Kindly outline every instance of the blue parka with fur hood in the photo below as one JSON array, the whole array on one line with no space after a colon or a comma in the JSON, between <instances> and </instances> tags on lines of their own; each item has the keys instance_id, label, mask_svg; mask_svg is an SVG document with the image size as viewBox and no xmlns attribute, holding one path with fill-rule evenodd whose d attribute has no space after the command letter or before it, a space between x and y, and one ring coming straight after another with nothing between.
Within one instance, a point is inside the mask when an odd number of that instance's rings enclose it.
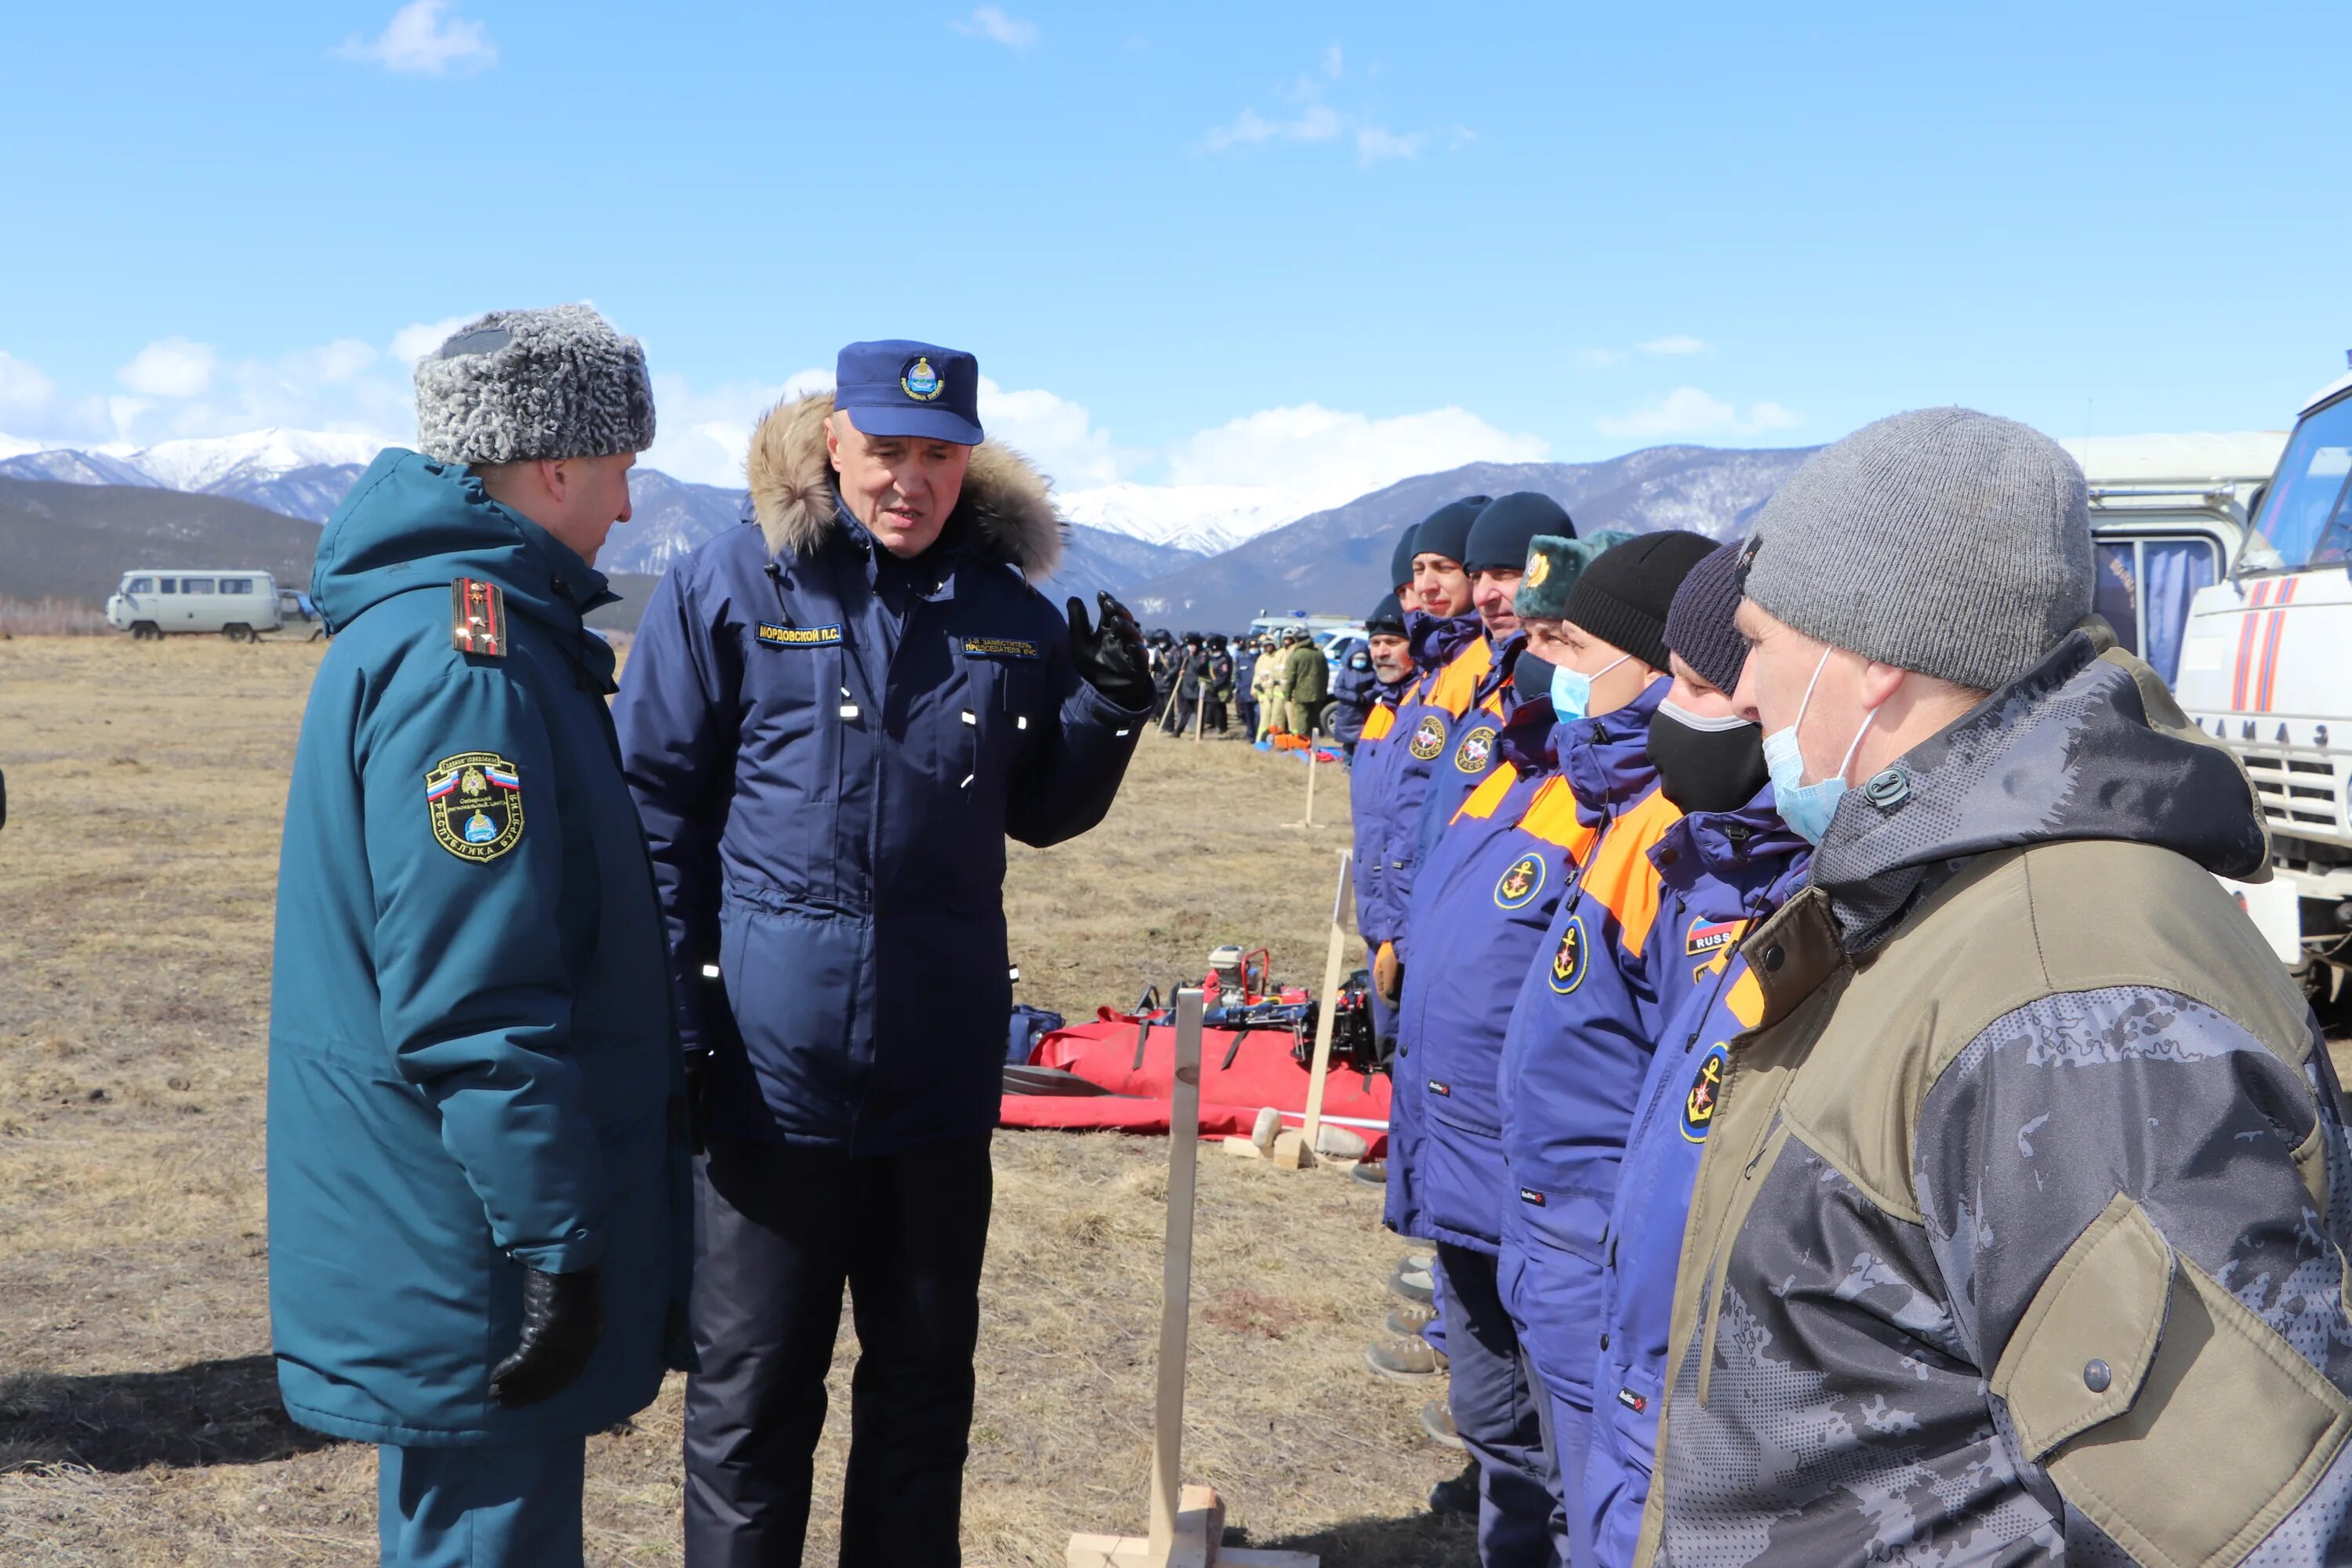
<instances>
[{"instance_id":1,"label":"blue parka with fur hood","mask_svg":"<svg viewBox=\"0 0 2352 1568\"><path fill-rule=\"evenodd\" d=\"M614 654L581 616L611 598L603 577L537 525L491 500L467 471L395 448L373 462L323 531L310 592L334 637L313 684L294 762L280 862L268 1080L270 1304L281 1392L297 1421L338 1436L404 1446L517 1445L580 1436L617 1423L654 1399L667 1363L683 1366L682 1315L691 1241L682 1090L651 870L606 709ZM518 1343L523 1268L599 1271L604 1332L583 1374L550 1400L510 1411L491 1402L488 1373ZM453 648L453 578L494 582L503 592L505 651L497 657Z\"/></svg>"},{"instance_id":2,"label":"blue parka with fur hood","mask_svg":"<svg viewBox=\"0 0 2352 1568\"><path fill-rule=\"evenodd\" d=\"M729 528L669 571L643 619L615 707L627 767L656 866L685 1047L712 1052L703 1110L712 1128L739 1138L834 1147L873 1156L994 1127L1011 991L1003 894L1007 836L1041 847L1087 832L1110 807L1147 713L1122 709L1079 678L1069 658L1067 623L1023 577L1049 575L1061 552L1060 526L1041 477L1003 447L981 445L940 542L910 562L884 552L841 506L823 439L829 394L779 406L755 433L748 464L754 526ZM702 978L716 964L724 990Z\"/></svg>"}]
</instances>

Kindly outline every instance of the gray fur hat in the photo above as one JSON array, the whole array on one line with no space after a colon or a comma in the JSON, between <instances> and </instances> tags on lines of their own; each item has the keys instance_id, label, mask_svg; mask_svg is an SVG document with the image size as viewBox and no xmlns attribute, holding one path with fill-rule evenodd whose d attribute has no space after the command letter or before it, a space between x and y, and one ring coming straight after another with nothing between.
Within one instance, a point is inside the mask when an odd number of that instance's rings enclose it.
<instances>
[{"instance_id":1,"label":"gray fur hat","mask_svg":"<svg viewBox=\"0 0 2352 1568\"><path fill-rule=\"evenodd\" d=\"M1865 426L1811 456L1767 503L1755 522L1744 593L1777 618L1818 640L1876 660L1981 690L1999 689L2033 667L2092 608L2093 553L2084 476L2077 462L2051 438L2021 424L1960 407L1900 413Z\"/></svg>"},{"instance_id":2,"label":"gray fur hat","mask_svg":"<svg viewBox=\"0 0 2352 1568\"><path fill-rule=\"evenodd\" d=\"M437 461L469 465L601 456L645 450L655 439L655 410L642 348L636 340L618 334L592 307L569 303L551 309L488 312L462 327L415 368L420 450Z\"/></svg>"}]
</instances>

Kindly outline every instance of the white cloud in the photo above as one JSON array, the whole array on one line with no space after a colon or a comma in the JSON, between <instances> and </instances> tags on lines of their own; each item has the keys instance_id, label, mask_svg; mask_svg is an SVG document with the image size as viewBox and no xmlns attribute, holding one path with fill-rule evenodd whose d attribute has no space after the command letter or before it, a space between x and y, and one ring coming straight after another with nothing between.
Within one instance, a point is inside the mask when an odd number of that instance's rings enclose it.
<instances>
[{"instance_id":1,"label":"white cloud","mask_svg":"<svg viewBox=\"0 0 2352 1568\"><path fill-rule=\"evenodd\" d=\"M0 407L17 412L36 413L46 407L55 392L54 384L37 366L0 350Z\"/></svg>"},{"instance_id":2,"label":"white cloud","mask_svg":"<svg viewBox=\"0 0 2352 1568\"><path fill-rule=\"evenodd\" d=\"M482 23L453 17L442 19L448 0L412 0L395 12L384 30L373 40L349 39L335 52L342 58L372 61L395 73L440 76L455 70L474 72L496 64L498 49L488 38Z\"/></svg>"},{"instance_id":3,"label":"white cloud","mask_svg":"<svg viewBox=\"0 0 2352 1568\"><path fill-rule=\"evenodd\" d=\"M214 347L175 336L152 342L117 372L118 377L131 392L151 397L180 399L196 397L207 389L217 359Z\"/></svg>"},{"instance_id":4,"label":"white cloud","mask_svg":"<svg viewBox=\"0 0 2352 1568\"><path fill-rule=\"evenodd\" d=\"M1707 344L1701 340L1688 335L1675 334L1648 341L1636 345L1640 352L1647 354L1677 356L1701 353L1706 350Z\"/></svg>"},{"instance_id":5,"label":"white cloud","mask_svg":"<svg viewBox=\"0 0 2352 1568\"><path fill-rule=\"evenodd\" d=\"M1089 409L1045 390L1006 390L983 375L979 389L979 414L987 434L1030 458L1064 489L1109 483L1119 478L1120 460L1108 431L1094 426Z\"/></svg>"},{"instance_id":6,"label":"white cloud","mask_svg":"<svg viewBox=\"0 0 2352 1568\"><path fill-rule=\"evenodd\" d=\"M1034 22L1012 17L996 5L982 5L973 11L969 18L950 21L949 25L955 31L968 37L979 37L1017 50L1028 49L1037 42L1040 31Z\"/></svg>"},{"instance_id":7,"label":"white cloud","mask_svg":"<svg viewBox=\"0 0 2352 1568\"><path fill-rule=\"evenodd\" d=\"M687 481L735 488L742 486L750 437L760 418L782 400L832 388L831 371L806 368L777 383L734 382L698 390L683 375L653 373L657 442L640 458L640 462Z\"/></svg>"},{"instance_id":8,"label":"white cloud","mask_svg":"<svg viewBox=\"0 0 2352 1568\"><path fill-rule=\"evenodd\" d=\"M388 352L394 358L411 365L435 351L464 324L474 318L470 314L448 317L434 322L414 323L400 330L391 340Z\"/></svg>"},{"instance_id":9,"label":"white cloud","mask_svg":"<svg viewBox=\"0 0 2352 1568\"><path fill-rule=\"evenodd\" d=\"M1600 418L1595 425L1602 433L1616 437L1686 437L1728 434L1748 436L1794 427L1801 422L1798 416L1779 404L1767 401L1751 405L1744 415L1732 405L1695 387L1684 386L1624 416Z\"/></svg>"},{"instance_id":10,"label":"white cloud","mask_svg":"<svg viewBox=\"0 0 2352 1568\"><path fill-rule=\"evenodd\" d=\"M1360 164L1368 167L1383 160L1416 158L1433 140L1430 132L1394 132L1360 112L1335 107L1325 100L1323 81L1303 75L1288 91L1281 94L1293 107L1287 115L1269 116L1246 106L1228 123L1211 129L1199 146L1201 151L1212 153L1244 151L1276 142L1312 144L1344 142L1354 149ZM1336 83L1344 77L1344 60L1339 45L1327 47L1322 61L1321 77ZM1475 138L1465 127L1455 126L1448 134L1447 145L1457 150Z\"/></svg>"},{"instance_id":11,"label":"white cloud","mask_svg":"<svg viewBox=\"0 0 2352 1568\"><path fill-rule=\"evenodd\" d=\"M1605 369L1625 363L1630 356L1622 351L1600 348L1587 348L1575 351L1574 361L1580 368Z\"/></svg>"},{"instance_id":12,"label":"white cloud","mask_svg":"<svg viewBox=\"0 0 2352 1568\"><path fill-rule=\"evenodd\" d=\"M1384 418L1308 405L1259 411L1179 442L1168 456L1168 479L1172 483L1252 486L1308 494L1327 503L1357 496L1412 475L1453 468L1473 461L1534 461L1548 456L1549 445L1538 437L1504 432L1462 408L1449 407Z\"/></svg>"}]
</instances>

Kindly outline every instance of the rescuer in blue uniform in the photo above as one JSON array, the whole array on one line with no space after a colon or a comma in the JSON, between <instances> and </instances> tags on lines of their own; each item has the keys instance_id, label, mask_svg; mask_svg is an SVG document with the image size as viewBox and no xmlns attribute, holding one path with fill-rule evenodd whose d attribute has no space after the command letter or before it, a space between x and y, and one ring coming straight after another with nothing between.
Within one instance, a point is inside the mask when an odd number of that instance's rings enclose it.
<instances>
[{"instance_id":1,"label":"rescuer in blue uniform","mask_svg":"<svg viewBox=\"0 0 2352 1568\"><path fill-rule=\"evenodd\" d=\"M642 350L584 306L489 314L467 325L415 366L421 453L391 448L371 464L321 531L310 594L333 636L307 703L286 806L272 986L268 1089L270 1310L280 1390L294 1420L331 1436L378 1444L380 1561L389 1568L580 1568L584 1439L651 1404L667 1366L687 1365L688 1132L653 876L605 708L614 656L582 616L614 598L592 563L611 526L630 517L627 469L656 432Z\"/></svg>"},{"instance_id":2,"label":"rescuer in blue uniform","mask_svg":"<svg viewBox=\"0 0 2352 1568\"><path fill-rule=\"evenodd\" d=\"M1540 1396L1496 1288L1496 1265L1509 1179L1500 1143L1498 1070L1503 1040L1522 976L1533 962L1553 913L1594 839L1556 764L1547 666L1516 645L1511 652L1542 678L1503 725L1495 742L1496 759L1432 844L1416 879L1412 914L1419 960L1406 972L1399 1026L1415 1068L1394 1093L1421 1097L1421 1197L1447 1292L1450 1409L1455 1429L1479 1464L1479 1559L1487 1567L1556 1564L1566 1552L1566 1521L1543 1433ZM1556 535L1538 546L1533 575L1566 589L1584 565L1586 545Z\"/></svg>"},{"instance_id":3,"label":"rescuer in blue uniform","mask_svg":"<svg viewBox=\"0 0 2352 1568\"><path fill-rule=\"evenodd\" d=\"M1087 831L1108 810L1154 697L1140 632L1107 595L1097 626L1075 598L1065 620L1026 583L1055 569L1062 534L1042 477L981 431L973 356L923 342L883 341L844 349L834 392L783 404L763 419L750 447L751 526L727 530L670 571L641 625L617 708L625 757L654 854L706 1152L696 1161L699 1262L691 1317L698 1366L686 1397L686 1562L693 1568L799 1560L845 1284L852 1296L860 1347L841 1534L844 1564L956 1563L1000 1076L1010 989L1003 889L1006 836L1044 847Z\"/></svg>"},{"instance_id":4,"label":"rescuer in blue uniform","mask_svg":"<svg viewBox=\"0 0 2352 1568\"><path fill-rule=\"evenodd\" d=\"M1646 851L1681 813L1659 793L1648 750L1650 722L1667 689L1664 624L1675 590L1712 542L1693 533L1643 533L1591 561L1557 610L1560 650L1551 681L1559 763L1596 838L1522 981L1507 1031L1501 1064L1501 1134L1514 1200L1505 1205L1498 1283L1523 1344L1551 1397L1552 1437L1576 1564L1588 1561L1581 1488L1591 1408L1591 1346L1597 1321L1599 1252L1619 1156L1654 1036L1655 998L1643 989L1638 964L1654 922L1656 874ZM1521 586L1520 618L1551 632L1548 620Z\"/></svg>"},{"instance_id":5,"label":"rescuer in blue uniform","mask_svg":"<svg viewBox=\"0 0 2352 1568\"><path fill-rule=\"evenodd\" d=\"M1762 996L1738 949L1743 937L1802 886L1811 846L1780 819L1763 759L1760 726L1741 720L1732 704L1748 650L1732 620L1742 595L1738 542L1706 556L1678 589L1665 626L1674 683L1651 721L1651 752L1664 796L1685 813L1649 851L1661 883L1659 912L1643 960L1660 1015L1656 1047L1642 1088L1604 1240L1591 1433L1583 1491L1596 1563L1606 1568L1632 1568L1649 1489L1675 1279L1689 1204L1733 1037L1760 1021Z\"/></svg>"}]
</instances>

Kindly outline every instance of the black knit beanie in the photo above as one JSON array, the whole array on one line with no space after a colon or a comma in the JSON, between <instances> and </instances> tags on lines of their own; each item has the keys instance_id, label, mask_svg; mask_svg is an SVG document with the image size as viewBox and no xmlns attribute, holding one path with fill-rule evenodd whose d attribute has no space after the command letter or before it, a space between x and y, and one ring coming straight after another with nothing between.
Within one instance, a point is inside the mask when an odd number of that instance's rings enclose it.
<instances>
[{"instance_id":1,"label":"black knit beanie","mask_svg":"<svg viewBox=\"0 0 2352 1568\"><path fill-rule=\"evenodd\" d=\"M1391 572L1389 580L1391 587L1401 587L1411 583L1413 576L1412 564L1415 552L1414 542L1419 525L1410 525L1402 531L1392 552Z\"/></svg>"},{"instance_id":2,"label":"black knit beanie","mask_svg":"<svg viewBox=\"0 0 2352 1568\"><path fill-rule=\"evenodd\" d=\"M1670 664L1664 637L1666 618L1678 587L1699 562L1717 549L1714 542L1699 534L1677 530L1643 534L1600 555L1580 574L1564 607L1563 618L1660 671Z\"/></svg>"},{"instance_id":3,"label":"black knit beanie","mask_svg":"<svg viewBox=\"0 0 2352 1568\"><path fill-rule=\"evenodd\" d=\"M1366 636L1387 635L1403 637L1406 633L1403 611L1398 596L1392 593L1383 596L1365 618Z\"/></svg>"},{"instance_id":4,"label":"black knit beanie","mask_svg":"<svg viewBox=\"0 0 2352 1568\"><path fill-rule=\"evenodd\" d=\"M1521 571L1527 563L1530 542L1538 535L1576 538L1576 529L1567 511L1550 497L1538 492L1513 492L1488 502L1469 531L1462 561L1466 571Z\"/></svg>"},{"instance_id":5,"label":"black knit beanie","mask_svg":"<svg viewBox=\"0 0 2352 1568\"><path fill-rule=\"evenodd\" d=\"M1748 644L1734 626L1734 616L1743 595L1740 559L1744 541L1720 545L1692 568L1675 595L1665 621L1664 643L1720 692L1728 695L1735 690L1748 655Z\"/></svg>"},{"instance_id":6,"label":"black knit beanie","mask_svg":"<svg viewBox=\"0 0 2352 1568\"><path fill-rule=\"evenodd\" d=\"M1415 530L1413 554L1433 554L1464 564L1470 529L1491 498L1477 494L1453 501L1431 513Z\"/></svg>"}]
</instances>

